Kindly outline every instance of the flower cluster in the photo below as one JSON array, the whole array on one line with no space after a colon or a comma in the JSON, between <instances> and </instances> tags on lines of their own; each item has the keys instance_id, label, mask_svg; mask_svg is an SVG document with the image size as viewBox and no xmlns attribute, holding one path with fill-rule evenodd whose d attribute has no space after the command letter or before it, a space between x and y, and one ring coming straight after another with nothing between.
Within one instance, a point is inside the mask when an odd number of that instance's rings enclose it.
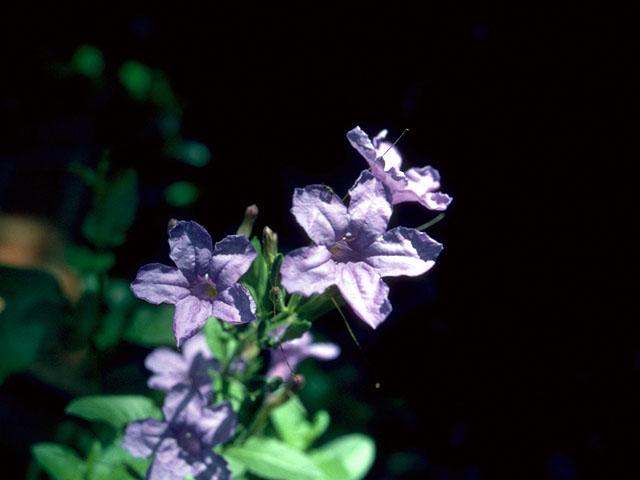
<instances>
[{"instance_id":1,"label":"flower cluster","mask_svg":"<svg viewBox=\"0 0 640 480\"><path fill-rule=\"evenodd\" d=\"M175 304L173 332L181 354L165 347L155 349L144 361L151 374L148 387L167 392L163 408L165 421L149 418L132 422L126 429L123 445L134 457L154 458L146 477L150 479L177 479L189 475L199 479L231 479L231 472L225 459L213 451L213 446L241 438L240 443L259 430L271 410L295 393L292 384L303 385L305 381L290 382L298 363L309 357L330 361L338 356L341 348L331 343L315 343L307 330L314 319L343 300L359 318L375 329L392 310L384 277L419 276L431 269L444 247L421 230L399 226L388 229L394 205L412 200L431 210L445 210L452 199L439 191L439 172L429 166L401 171L402 158L394 146L385 141L386 129L371 140L358 126L346 134L349 142L369 162L349 191L347 204L326 185L310 185L294 190L291 213L313 243L283 255L277 252L277 235L266 226L262 250L258 239L248 240L257 215L256 206L249 209L239 235L229 235L214 245L208 232L195 221L177 221L169 231L170 256L176 267L155 263L141 267L130 287L136 296L153 304L166 303ZM229 389L233 382L239 383L247 394L258 378L262 386L244 398L263 403L249 407L256 415L235 434L241 403L234 403ZM211 316L222 322L214 340L200 331ZM271 348L270 361L263 365L258 351L267 346ZM226 388L214 392L214 376ZM217 359L208 345L216 345ZM284 382L270 381L279 376Z\"/></svg>"}]
</instances>

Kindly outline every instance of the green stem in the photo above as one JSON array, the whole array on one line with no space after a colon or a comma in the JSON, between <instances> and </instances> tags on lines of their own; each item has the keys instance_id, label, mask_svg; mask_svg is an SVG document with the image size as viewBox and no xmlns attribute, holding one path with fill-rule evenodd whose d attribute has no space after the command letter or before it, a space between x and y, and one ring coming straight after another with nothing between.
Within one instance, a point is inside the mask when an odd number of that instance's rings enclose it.
<instances>
[{"instance_id":1,"label":"green stem","mask_svg":"<svg viewBox=\"0 0 640 480\"><path fill-rule=\"evenodd\" d=\"M416 230L421 231L423 231L429 228L434 225L440 221L445 217L445 213L441 213L433 219L417 227L416 226Z\"/></svg>"}]
</instances>

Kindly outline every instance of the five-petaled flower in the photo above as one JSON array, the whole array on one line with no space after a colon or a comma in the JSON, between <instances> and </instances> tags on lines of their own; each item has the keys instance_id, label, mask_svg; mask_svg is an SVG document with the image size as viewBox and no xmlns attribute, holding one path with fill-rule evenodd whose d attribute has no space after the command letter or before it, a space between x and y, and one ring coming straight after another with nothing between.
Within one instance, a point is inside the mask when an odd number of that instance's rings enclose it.
<instances>
[{"instance_id":1,"label":"five-petaled flower","mask_svg":"<svg viewBox=\"0 0 640 480\"><path fill-rule=\"evenodd\" d=\"M183 344L182 355L166 347L155 348L145 359L145 367L154 373L148 380L147 384L149 388L168 392L173 388L179 385L184 385L197 390L206 398L210 398L212 393L211 389L213 381L209 370L220 370L220 362L214 358L207 344L204 334L198 333Z\"/></svg>"},{"instance_id":2,"label":"five-petaled flower","mask_svg":"<svg viewBox=\"0 0 640 480\"><path fill-rule=\"evenodd\" d=\"M430 166L426 166L419 168L411 168L404 172L400 170L402 162L402 158L395 147L391 144L384 141L388 131L383 130L371 140L359 126L347 132L347 138L352 146L363 156L368 163L373 174L389 187L391 192L393 204L415 201L432 210L445 210L452 200L449 195L439 192L440 184L440 176L438 171Z\"/></svg>"},{"instance_id":3,"label":"five-petaled flower","mask_svg":"<svg viewBox=\"0 0 640 480\"><path fill-rule=\"evenodd\" d=\"M336 358L340 353L340 347L332 343L326 342L313 343L313 337L309 332L305 332L300 338L284 342L277 348L271 351L270 364L266 376L268 378L279 376L286 382L291 377L292 372L301 361L307 358L312 357L324 360L331 360ZM279 328L272 334L276 337L284 332L286 328Z\"/></svg>"},{"instance_id":4,"label":"five-petaled flower","mask_svg":"<svg viewBox=\"0 0 640 480\"><path fill-rule=\"evenodd\" d=\"M392 202L390 190L370 172L364 171L349 192L350 200L348 208L337 196L322 185L311 185L294 191L292 213L315 245L294 250L286 256L281 267L282 284L290 293L298 293L308 296L323 292L334 284L356 314L373 328L377 327L392 310L388 297L389 288L382 278L389 276L418 276L431 269L443 246L425 234L414 229L399 227L386 231L392 211Z\"/></svg>"},{"instance_id":5,"label":"five-petaled flower","mask_svg":"<svg viewBox=\"0 0 640 480\"><path fill-rule=\"evenodd\" d=\"M132 456L140 458L154 457L145 478L149 480L183 480L186 475L190 475L199 480L228 480L232 478L230 469L223 458L211 450L216 445L228 441L234 434L237 422L237 418L229 403L225 402L208 407L206 400L197 391L181 385L168 392L162 409L166 421L150 418L129 423L126 429L122 445Z\"/></svg>"},{"instance_id":6,"label":"five-petaled flower","mask_svg":"<svg viewBox=\"0 0 640 480\"><path fill-rule=\"evenodd\" d=\"M256 305L249 291L237 281L250 267L256 256L256 251L244 235L231 235L224 238L213 247L210 235L202 226L193 221L180 221L169 231L170 256L178 268L155 263L141 267L130 288L137 297L154 304L171 303L176 305L173 327L173 332L179 347L188 339L200 331L209 317L214 316L223 321L234 324L246 323L255 320Z\"/></svg>"}]
</instances>

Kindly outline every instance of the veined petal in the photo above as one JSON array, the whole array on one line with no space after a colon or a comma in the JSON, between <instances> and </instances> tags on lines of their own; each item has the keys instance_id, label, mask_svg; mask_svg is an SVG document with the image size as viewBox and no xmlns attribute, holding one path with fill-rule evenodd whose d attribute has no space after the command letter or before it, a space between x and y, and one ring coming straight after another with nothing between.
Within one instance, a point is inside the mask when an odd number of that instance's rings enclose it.
<instances>
[{"instance_id":1,"label":"veined petal","mask_svg":"<svg viewBox=\"0 0 640 480\"><path fill-rule=\"evenodd\" d=\"M426 194L422 199L427 207L433 210L442 211L446 209L453 199L449 195L439 192L430 192Z\"/></svg>"},{"instance_id":2,"label":"veined petal","mask_svg":"<svg viewBox=\"0 0 640 480\"><path fill-rule=\"evenodd\" d=\"M237 424L237 416L228 402L223 402L203 409L200 417L197 423L196 429L201 441L209 447L226 442L234 435Z\"/></svg>"},{"instance_id":3,"label":"veined petal","mask_svg":"<svg viewBox=\"0 0 640 480\"><path fill-rule=\"evenodd\" d=\"M200 333L191 338L185 342L182 348L182 358L190 365L199 353L201 354L203 359L209 359L214 357L210 350L204 334Z\"/></svg>"},{"instance_id":4,"label":"veined petal","mask_svg":"<svg viewBox=\"0 0 640 480\"><path fill-rule=\"evenodd\" d=\"M200 331L208 318L213 315L212 310L212 303L208 300L202 300L194 296L190 295L176 303L176 311L174 315L173 329L173 333L179 347L188 339Z\"/></svg>"},{"instance_id":5,"label":"veined petal","mask_svg":"<svg viewBox=\"0 0 640 480\"><path fill-rule=\"evenodd\" d=\"M355 128L347 132L347 139L354 149L355 149L366 159L370 166L372 166L378 156L375 148L368 135L357 125Z\"/></svg>"},{"instance_id":6,"label":"veined petal","mask_svg":"<svg viewBox=\"0 0 640 480\"><path fill-rule=\"evenodd\" d=\"M158 263L153 263L140 268L135 279L131 285L131 289L135 296L152 304L169 303L175 304L190 294L189 286L189 282L180 270Z\"/></svg>"},{"instance_id":7,"label":"veined petal","mask_svg":"<svg viewBox=\"0 0 640 480\"><path fill-rule=\"evenodd\" d=\"M313 343L307 347L306 352L309 356L323 360L331 360L337 358L340 354L341 350L339 346L335 344L327 342L321 342L319 343Z\"/></svg>"},{"instance_id":8,"label":"veined petal","mask_svg":"<svg viewBox=\"0 0 640 480\"><path fill-rule=\"evenodd\" d=\"M368 247L363 253L365 262L376 270L380 276L417 276L423 274L432 267L443 248L442 244L434 240L425 233L417 230L404 227L398 227L386 232L383 236Z\"/></svg>"},{"instance_id":9,"label":"veined petal","mask_svg":"<svg viewBox=\"0 0 640 480\"><path fill-rule=\"evenodd\" d=\"M212 241L211 237L204 227L194 221L180 221L169 231L170 256L178 268L188 276L202 276L208 272L209 263L212 253Z\"/></svg>"},{"instance_id":10,"label":"veined petal","mask_svg":"<svg viewBox=\"0 0 640 480\"><path fill-rule=\"evenodd\" d=\"M251 322L256 319L256 307L254 299L248 290L243 285L236 284L231 287L219 293L218 297L213 302L213 306L212 315L222 321L233 324L239 324Z\"/></svg>"},{"instance_id":11,"label":"veined petal","mask_svg":"<svg viewBox=\"0 0 640 480\"><path fill-rule=\"evenodd\" d=\"M396 147L391 143L384 140L389 132L385 128L372 139L372 142L376 150L376 154L378 158L383 158L386 170L393 168L400 170L402 163L402 158Z\"/></svg>"},{"instance_id":12,"label":"veined petal","mask_svg":"<svg viewBox=\"0 0 640 480\"><path fill-rule=\"evenodd\" d=\"M405 189L393 191L393 203L395 204L412 201L417 201L429 209L441 211L446 209L453 199L448 195L437 191L440 187L440 176L438 171L430 166L419 168L414 168L410 169L405 173L408 183Z\"/></svg>"},{"instance_id":13,"label":"veined petal","mask_svg":"<svg viewBox=\"0 0 640 480\"><path fill-rule=\"evenodd\" d=\"M369 171L363 171L354 185L349 191L350 201L348 209L350 220L348 230L352 237L352 249L356 250L366 247L385 232L392 212L391 196L388 188Z\"/></svg>"},{"instance_id":14,"label":"veined petal","mask_svg":"<svg viewBox=\"0 0 640 480\"><path fill-rule=\"evenodd\" d=\"M219 291L225 290L235 284L242 275L247 272L257 255L256 251L247 238L243 235L230 235L216 243L211 259L209 271L209 275Z\"/></svg>"},{"instance_id":15,"label":"veined petal","mask_svg":"<svg viewBox=\"0 0 640 480\"><path fill-rule=\"evenodd\" d=\"M424 166L426 167L408 169L405 173L405 175L409 183L409 188L419 196L422 196L426 193L435 191L440 188L440 175L438 171L430 166Z\"/></svg>"},{"instance_id":16,"label":"veined petal","mask_svg":"<svg viewBox=\"0 0 640 480\"><path fill-rule=\"evenodd\" d=\"M148 419L133 421L127 425L122 443L122 447L128 451L133 456L137 458L147 458L152 455L159 444L163 439L168 427L168 423L150 418Z\"/></svg>"},{"instance_id":17,"label":"veined petal","mask_svg":"<svg viewBox=\"0 0 640 480\"><path fill-rule=\"evenodd\" d=\"M343 297L358 316L374 329L388 316L392 309L388 296L389 288L374 268L362 262L338 264L337 285Z\"/></svg>"},{"instance_id":18,"label":"veined petal","mask_svg":"<svg viewBox=\"0 0 640 480\"><path fill-rule=\"evenodd\" d=\"M331 253L325 246L315 246L311 247L303 247L292 251L285 257L281 266L280 272L282 276L282 284L289 293L299 293L308 297L315 293L322 293L330 286L335 284L336 268L335 263L331 257Z\"/></svg>"},{"instance_id":19,"label":"veined petal","mask_svg":"<svg viewBox=\"0 0 640 480\"><path fill-rule=\"evenodd\" d=\"M172 471L170 465L165 466L161 461L155 460L149 467L144 480L184 480L184 475L179 474ZM177 449L177 445L174 447Z\"/></svg>"},{"instance_id":20,"label":"veined petal","mask_svg":"<svg viewBox=\"0 0 640 480\"><path fill-rule=\"evenodd\" d=\"M340 198L330 191L324 185L310 185L303 189L296 188L293 197L293 205L291 212L312 241L319 245L333 245L346 231L348 221L346 208Z\"/></svg>"},{"instance_id":21,"label":"veined petal","mask_svg":"<svg viewBox=\"0 0 640 480\"><path fill-rule=\"evenodd\" d=\"M162 409L165 419L170 425L174 426L193 423L194 419L198 418L202 410L206 405L206 399L195 390L190 388L185 385L179 385L169 391L164 400Z\"/></svg>"}]
</instances>

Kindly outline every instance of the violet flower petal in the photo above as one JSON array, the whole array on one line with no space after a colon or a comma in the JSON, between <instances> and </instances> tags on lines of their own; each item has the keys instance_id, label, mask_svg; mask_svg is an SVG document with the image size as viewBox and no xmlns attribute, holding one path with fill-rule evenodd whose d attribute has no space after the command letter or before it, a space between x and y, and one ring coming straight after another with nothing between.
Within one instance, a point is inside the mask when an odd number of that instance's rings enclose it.
<instances>
[{"instance_id":1,"label":"violet flower petal","mask_svg":"<svg viewBox=\"0 0 640 480\"><path fill-rule=\"evenodd\" d=\"M203 409L202 414L197 423L196 430L202 442L209 447L228 441L234 435L237 424L237 417L228 402L224 402Z\"/></svg>"},{"instance_id":2,"label":"violet flower petal","mask_svg":"<svg viewBox=\"0 0 640 480\"><path fill-rule=\"evenodd\" d=\"M442 244L434 240L425 233L417 230L404 227L396 227L386 233L368 247L364 253L364 261L376 270L380 276L417 276L423 274L432 267L443 248Z\"/></svg>"},{"instance_id":3,"label":"violet flower petal","mask_svg":"<svg viewBox=\"0 0 640 480\"><path fill-rule=\"evenodd\" d=\"M212 253L212 241L211 237L204 227L194 221L180 221L169 231L170 257L176 265L187 277L194 276L203 276L207 273Z\"/></svg>"},{"instance_id":4,"label":"violet flower petal","mask_svg":"<svg viewBox=\"0 0 640 480\"><path fill-rule=\"evenodd\" d=\"M306 351L308 356L316 358L322 360L332 360L336 358L340 355L341 350L339 346L335 344L327 342L321 342L317 343L314 343L308 346Z\"/></svg>"},{"instance_id":5,"label":"violet flower petal","mask_svg":"<svg viewBox=\"0 0 640 480\"><path fill-rule=\"evenodd\" d=\"M176 308L173 325L173 333L176 340L178 348L188 339L200 331L209 317L213 315L212 303L207 300L202 300L194 296L189 296L176 303Z\"/></svg>"},{"instance_id":6,"label":"violet flower petal","mask_svg":"<svg viewBox=\"0 0 640 480\"><path fill-rule=\"evenodd\" d=\"M350 200L348 210L350 219L349 226L349 232L354 238L348 242L353 250L364 248L385 232L392 213L391 195L387 187L369 171L363 171L354 185L349 191Z\"/></svg>"},{"instance_id":7,"label":"violet flower petal","mask_svg":"<svg viewBox=\"0 0 640 480\"><path fill-rule=\"evenodd\" d=\"M133 456L139 458L147 458L155 453L156 448L163 439L168 428L168 424L156 419L148 418L148 419L133 421L127 425L122 443L122 446Z\"/></svg>"},{"instance_id":8,"label":"violet flower petal","mask_svg":"<svg viewBox=\"0 0 640 480\"><path fill-rule=\"evenodd\" d=\"M162 409L163 414L165 418L171 425L180 424L190 421L197 421L200 413L206 405L206 399L196 391L184 385L179 385L171 390L165 397Z\"/></svg>"},{"instance_id":9,"label":"violet flower petal","mask_svg":"<svg viewBox=\"0 0 640 480\"><path fill-rule=\"evenodd\" d=\"M145 359L144 363L146 368L154 373L148 380L147 384L149 388L165 391L171 390L175 385L183 382L189 369L189 364L183 356L165 347L161 347L153 350Z\"/></svg>"},{"instance_id":10,"label":"violet flower petal","mask_svg":"<svg viewBox=\"0 0 640 480\"><path fill-rule=\"evenodd\" d=\"M247 323L255 320L256 304L250 292L243 285L236 284L219 293L218 297L213 301L212 308L212 315L221 320L233 324L238 324Z\"/></svg>"},{"instance_id":11,"label":"violet flower petal","mask_svg":"<svg viewBox=\"0 0 640 480\"><path fill-rule=\"evenodd\" d=\"M347 138L353 148L357 150L367 161L371 167L378 157L375 147L366 133L357 125L355 128L347 132Z\"/></svg>"},{"instance_id":12,"label":"violet flower petal","mask_svg":"<svg viewBox=\"0 0 640 480\"><path fill-rule=\"evenodd\" d=\"M230 235L216 243L211 259L210 267L208 271L211 279L216 285L218 291L225 290L235 284L242 275L248 271L257 255L257 253L255 249L244 235Z\"/></svg>"},{"instance_id":13,"label":"violet flower petal","mask_svg":"<svg viewBox=\"0 0 640 480\"><path fill-rule=\"evenodd\" d=\"M304 247L294 250L287 254L282 263L280 271L282 276L281 281L286 290L291 293L299 293L306 296L310 296L315 293L322 293L330 286L335 284L336 268L335 262L331 259L332 255L330 251L324 246L314 246L312 247Z\"/></svg>"},{"instance_id":14,"label":"violet flower petal","mask_svg":"<svg viewBox=\"0 0 640 480\"><path fill-rule=\"evenodd\" d=\"M312 241L319 245L332 245L346 233L347 225L347 210L340 198L330 191L323 185L310 185L303 189L296 188L293 197L293 205L291 212Z\"/></svg>"},{"instance_id":15,"label":"violet flower petal","mask_svg":"<svg viewBox=\"0 0 640 480\"><path fill-rule=\"evenodd\" d=\"M169 303L176 303L190 294L189 283L181 271L175 268L158 263L154 263L141 267L131 285L131 289L135 296L152 304Z\"/></svg>"},{"instance_id":16,"label":"violet flower petal","mask_svg":"<svg viewBox=\"0 0 640 480\"><path fill-rule=\"evenodd\" d=\"M392 309L388 296L389 288L374 268L362 262L338 264L338 274L336 280L336 284L346 302L348 303L357 315L374 329L388 316Z\"/></svg>"},{"instance_id":17,"label":"violet flower petal","mask_svg":"<svg viewBox=\"0 0 640 480\"><path fill-rule=\"evenodd\" d=\"M386 137L387 131L386 129L382 131L371 140L376 150L377 158L382 158L384 162L386 170L393 168L400 170L402 163L402 158L396 147L391 142L382 141L382 139Z\"/></svg>"},{"instance_id":18,"label":"violet flower petal","mask_svg":"<svg viewBox=\"0 0 640 480\"><path fill-rule=\"evenodd\" d=\"M154 461L149 467L145 476L145 480L184 480L184 476L176 473L170 470L168 466L164 466L160 461Z\"/></svg>"}]
</instances>

